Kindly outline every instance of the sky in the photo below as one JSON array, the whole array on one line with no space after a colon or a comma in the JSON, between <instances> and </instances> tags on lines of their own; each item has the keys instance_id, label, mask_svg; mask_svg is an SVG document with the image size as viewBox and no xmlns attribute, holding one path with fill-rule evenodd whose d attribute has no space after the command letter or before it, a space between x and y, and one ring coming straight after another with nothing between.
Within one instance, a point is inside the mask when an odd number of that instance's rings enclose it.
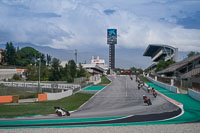
<instances>
[{"instance_id":1,"label":"sky","mask_svg":"<svg viewBox=\"0 0 200 133\"><path fill-rule=\"evenodd\" d=\"M53 48L70 50L77 49L81 52L88 52L105 55L107 60L108 53L109 52L103 49L108 49L108 45L106 44L107 28L114 28L118 30L118 43L116 46L116 51L123 51L122 54L118 53L116 60L117 64L116 65L120 67L125 65L130 66L138 63L141 67L150 65L151 61L146 57L142 57L143 53L149 44L164 44L173 46L178 48L180 52L196 51L200 51L200 0L0 0L0 44L4 44L9 41L16 43L32 43L39 46L47 46ZM136 50L141 51L139 54Z\"/></svg>"}]
</instances>

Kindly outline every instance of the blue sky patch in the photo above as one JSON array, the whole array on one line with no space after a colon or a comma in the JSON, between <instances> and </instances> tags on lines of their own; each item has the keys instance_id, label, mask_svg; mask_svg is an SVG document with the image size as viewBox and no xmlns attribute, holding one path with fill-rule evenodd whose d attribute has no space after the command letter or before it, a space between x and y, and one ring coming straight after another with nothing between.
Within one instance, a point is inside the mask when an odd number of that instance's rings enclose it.
<instances>
[{"instance_id":1,"label":"blue sky patch","mask_svg":"<svg viewBox=\"0 0 200 133\"><path fill-rule=\"evenodd\" d=\"M106 9L108 10L104 10L104 13L107 15L111 15L115 13L117 11L110 9Z\"/></svg>"}]
</instances>

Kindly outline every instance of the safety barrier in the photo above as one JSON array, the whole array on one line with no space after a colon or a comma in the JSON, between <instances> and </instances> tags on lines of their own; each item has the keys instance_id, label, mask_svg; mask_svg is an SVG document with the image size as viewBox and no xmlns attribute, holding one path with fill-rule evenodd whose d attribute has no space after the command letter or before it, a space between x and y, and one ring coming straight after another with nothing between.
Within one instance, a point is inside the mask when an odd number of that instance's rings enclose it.
<instances>
[{"instance_id":1,"label":"safety barrier","mask_svg":"<svg viewBox=\"0 0 200 133\"><path fill-rule=\"evenodd\" d=\"M47 94L38 94L38 101L47 101Z\"/></svg>"},{"instance_id":2,"label":"safety barrier","mask_svg":"<svg viewBox=\"0 0 200 133\"><path fill-rule=\"evenodd\" d=\"M66 91L57 93L52 93L38 94L38 101L43 101L52 100L56 100L66 97L70 96L74 93L73 92L72 90L70 90Z\"/></svg>"},{"instance_id":3,"label":"safety barrier","mask_svg":"<svg viewBox=\"0 0 200 133\"><path fill-rule=\"evenodd\" d=\"M40 88L49 88L53 89L51 88L58 89L73 89L78 88L81 86L78 84L69 84L59 83L49 82L47 83L40 83ZM6 86L17 87L38 87L38 82L8 82L0 81L0 84L2 84Z\"/></svg>"},{"instance_id":4,"label":"safety barrier","mask_svg":"<svg viewBox=\"0 0 200 133\"><path fill-rule=\"evenodd\" d=\"M56 100L66 97L70 96L74 93L73 92L72 90L67 90L69 91L66 91L58 93L46 93L47 95L47 99L50 100Z\"/></svg>"},{"instance_id":5,"label":"safety barrier","mask_svg":"<svg viewBox=\"0 0 200 133\"><path fill-rule=\"evenodd\" d=\"M176 93L178 92L177 88L173 86L162 83L158 81L156 81L149 77L146 78L155 84L170 91Z\"/></svg>"},{"instance_id":6,"label":"safety barrier","mask_svg":"<svg viewBox=\"0 0 200 133\"><path fill-rule=\"evenodd\" d=\"M200 101L200 92L198 92L189 88L188 91L188 95L198 101Z\"/></svg>"},{"instance_id":7,"label":"safety barrier","mask_svg":"<svg viewBox=\"0 0 200 133\"><path fill-rule=\"evenodd\" d=\"M19 96L0 96L0 103L18 103L19 99Z\"/></svg>"}]
</instances>

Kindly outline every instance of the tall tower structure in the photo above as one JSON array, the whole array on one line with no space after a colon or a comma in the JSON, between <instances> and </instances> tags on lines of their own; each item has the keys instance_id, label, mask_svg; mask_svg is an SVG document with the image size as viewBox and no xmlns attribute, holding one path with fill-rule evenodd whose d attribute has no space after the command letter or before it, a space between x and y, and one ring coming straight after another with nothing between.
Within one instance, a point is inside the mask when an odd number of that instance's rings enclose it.
<instances>
[{"instance_id":1,"label":"tall tower structure","mask_svg":"<svg viewBox=\"0 0 200 133\"><path fill-rule=\"evenodd\" d=\"M107 43L109 46L109 68L113 70L115 67L115 44L117 44L117 29L107 29Z\"/></svg>"}]
</instances>

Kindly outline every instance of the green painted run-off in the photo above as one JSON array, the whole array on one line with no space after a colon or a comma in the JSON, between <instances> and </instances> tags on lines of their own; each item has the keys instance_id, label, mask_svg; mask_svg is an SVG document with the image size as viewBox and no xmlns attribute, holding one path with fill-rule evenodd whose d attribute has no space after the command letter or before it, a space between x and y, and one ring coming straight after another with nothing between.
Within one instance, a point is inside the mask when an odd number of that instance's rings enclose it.
<instances>
[{"instance_id":1,"label":"green painted run-off","mask_svg":"<svg viewBox=\"0 0 200 133\"><path fill-rule=\"evenodd\" d=\"M105 86L89 86L89 87L82 89L85 91L98 91L102 90Z\"/></svg>"},{"instance_id":2,"label":"green painted run-off","mask_svg":"<svg viewBox=\"0 0 200 133\"><path fill-rule=\"evenodd\" d=\"M126 116L119 116L115 117L111 117L97 118L90 118L74 119L69 119L67 116L66 119L61 119L55 120L57 119L47 120L32 120L16 121L0 121L0 125L11 125L26 124L46 124L61 123L73 123L88 122L92 122L96 121L94 122L101 121L106 121L115 119L119 119L124 117Z\"/></svg>"},{"instance_id":3,"label":"green painted run-off","mask_svg":"<svg viewBox=\"0 0 200 133\"><path fill-rule=\"evenodd\" d=\"M152 87L153 87L158 91L171 98L183 104L184 114L177 118L170 120L159 122L153 122L151 123L158 124L163 124L174 123L178 123L191 122L200 121L200 102L197 101L192 98L186 94L177 94L160 87L152 83L146 83L149 85Z\"/></svg>"}]
</instances>

